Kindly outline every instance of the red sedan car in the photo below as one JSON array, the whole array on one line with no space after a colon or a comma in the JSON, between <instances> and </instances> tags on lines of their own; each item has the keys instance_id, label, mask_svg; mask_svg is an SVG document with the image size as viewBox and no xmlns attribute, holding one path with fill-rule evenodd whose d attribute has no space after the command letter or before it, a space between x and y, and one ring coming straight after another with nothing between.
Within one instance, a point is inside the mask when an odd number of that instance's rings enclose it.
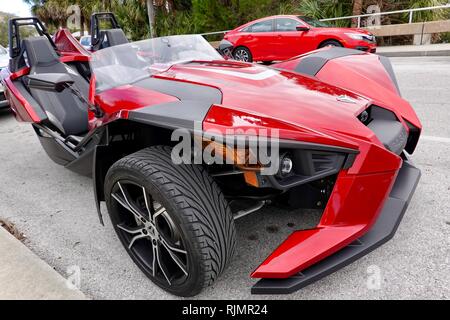
<instances>
[{"instance_id":1,"label":"red sedan car","mask_svg":"<svg viewBox=\"0 0 450 320\"><path fill-rule=\"evenodd\" d=\"M286 15L284 16L273 16L250 22L227 33L224 38L234 45L234 59L247 62L258 61L268 62L276 60L284 60L327 46L332 46L343 47L376 53L376 40L374 36L366 30L362 29L332 27L315 19L303 16Z\"/></svg>"}]
</instances>

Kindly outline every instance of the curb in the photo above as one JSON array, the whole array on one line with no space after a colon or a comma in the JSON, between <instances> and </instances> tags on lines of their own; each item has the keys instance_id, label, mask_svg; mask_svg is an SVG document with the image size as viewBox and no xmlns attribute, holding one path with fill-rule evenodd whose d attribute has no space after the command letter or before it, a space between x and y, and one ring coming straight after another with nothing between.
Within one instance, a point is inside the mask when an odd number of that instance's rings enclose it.
<instances>
[{"instance_id":1,"label":"curb","mask_svg":"<svg viewBox=\"0 0 450 320\"><path fill-rule=\"evenodd\" d=\"M50 266L36 255L21 242L7 232L4 228L0 227L0 300L86 300L87 298L81 291L77 290L69 289L66 284L66 279L58 273Z\"/></svg>"}]
</instances>

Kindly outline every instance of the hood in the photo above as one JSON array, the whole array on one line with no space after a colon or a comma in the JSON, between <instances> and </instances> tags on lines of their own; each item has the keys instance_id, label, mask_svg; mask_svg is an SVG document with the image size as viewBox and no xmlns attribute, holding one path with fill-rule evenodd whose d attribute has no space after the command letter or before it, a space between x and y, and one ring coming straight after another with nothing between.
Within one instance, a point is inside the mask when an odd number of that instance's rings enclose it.
<instances>
[{"instance_id":1,"label":"hood","mask_svg":"<svg viewBox=\"0 0 450 320\"><path fill-rule=\"evenodd\" d=\"M176 65L167 71L158 75L158 77L197 83L218 88L223 94L222 105L228 108L233 108L251 114L260 115L299 127L316 131L341 133L353 136L367 136L371 134L364 125L358 121L357 116L371 103L368 99L346 90L330 85L309 77L284 71L280 71L257 65L223 61L218 62L198 62Z\"/></svg>"}]
</instances>

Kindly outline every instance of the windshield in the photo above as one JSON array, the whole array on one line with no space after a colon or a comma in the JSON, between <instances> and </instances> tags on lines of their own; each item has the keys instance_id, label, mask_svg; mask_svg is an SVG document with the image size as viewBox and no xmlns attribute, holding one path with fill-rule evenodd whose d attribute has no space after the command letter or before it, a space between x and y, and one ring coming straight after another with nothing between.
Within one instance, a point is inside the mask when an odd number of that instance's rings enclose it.
<instances>
[{"instance_id":1,"label":"windshield","mask_svg":"<svg viewBox=\"0 0 450 320\"><path fill-rule=\"evenodd\" d=\"M5 48L0 45L0 55L6 55L7 54L7 50Z\"/></svg>"},{"instance_id":2,"label":"windshield","mask_svg":"<svg viewBox=\"0 0 450 320\"><path fill-rule=\"evenodd\" d=\"M99 92L127 84L131 84L168 69L175 64L184 63L192 61L202 61L223 60L222 56L200 35L182 35L180 36L173 36L150 39L112 47L97 51L92 56L91 63L91 67L96 79L96 90Z\"/></svg>"},{"instance_id":3,"label":"windshield","mask_svg":"<svg viewBox=\"0 0 450 320\"><path fill-rule=\"evenodd\" d=\"M328 28L333 26L324 22L322 22L314 18L309 17L305 16L299 16L299 18L308 24L313 27L319 27L317 28L323 27Z\"/></svg>"}]
</instances>

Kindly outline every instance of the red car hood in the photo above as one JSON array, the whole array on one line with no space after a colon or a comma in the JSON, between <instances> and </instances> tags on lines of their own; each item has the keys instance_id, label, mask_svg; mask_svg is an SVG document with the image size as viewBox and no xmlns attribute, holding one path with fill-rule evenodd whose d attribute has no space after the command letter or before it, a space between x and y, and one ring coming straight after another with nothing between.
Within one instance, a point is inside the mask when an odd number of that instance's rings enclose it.
<instances>
[{"instance_id":1,"label":"red car hood","mask_svg":"<svg viewBox=\"0 0 450 320\"><path fill-rule=\"evenodd\" d=\"M289 72L279 71L256 65L222 61L209 63L196 62L176 65L167 71L158 75L157 77L187 81L215 87L221 90L223 94L222 105L227 108L234 109L254 115L259 115L285 123L299 128L326 133L339 133L369 140L372 134L356 117L371 103L368 99L348 91L319 81L309 77Z\"/></svg>"}]
</instances>

